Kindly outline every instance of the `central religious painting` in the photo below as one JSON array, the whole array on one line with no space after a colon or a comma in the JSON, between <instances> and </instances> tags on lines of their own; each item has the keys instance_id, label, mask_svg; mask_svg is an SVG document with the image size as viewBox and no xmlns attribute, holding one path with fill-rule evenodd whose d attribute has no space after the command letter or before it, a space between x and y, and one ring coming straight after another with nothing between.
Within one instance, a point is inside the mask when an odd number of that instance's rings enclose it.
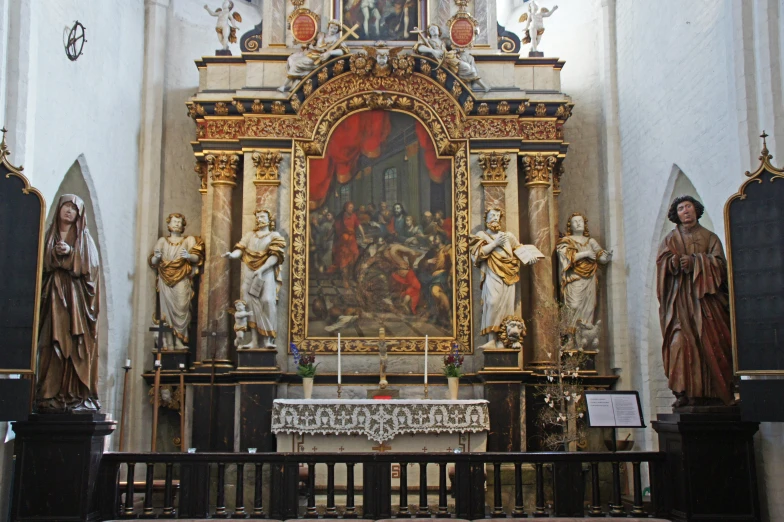
<instances>
[{"instance_id":1,"label":"central religious painting","mask_svg":"<svg viewBox=\"0 0 784 522\"><path fill-rule=\"evenodd\" d=\"M308 159L307 192L307 275L305 336L311 349L334 351L335 340L340 332L346 352L375 352L380 327L392 342L390 352L421 352L424 348L424 337L429 336L429 350L443 351L460 338L458 323L456 288L460 285L456 277L454 157L439 157L427 128L410 114L381 110L372 110L349 115L336 126L328 140L324 157ZM462 195L463 211L467 220L467 195ZM468 282L464 280L460 292L467 294Z\"/></svg>"}]
</instances>

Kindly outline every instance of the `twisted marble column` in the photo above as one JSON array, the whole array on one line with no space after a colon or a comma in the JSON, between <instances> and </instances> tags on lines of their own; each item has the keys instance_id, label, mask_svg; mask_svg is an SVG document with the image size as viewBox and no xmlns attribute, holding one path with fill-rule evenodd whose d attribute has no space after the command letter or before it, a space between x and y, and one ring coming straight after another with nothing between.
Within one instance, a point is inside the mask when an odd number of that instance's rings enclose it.
<instances>
[{"instance_id":1,"label":"twisted marble column","mask_svg":"<svg viewBox=\"0 0 784 522\"><path fill-rule=\"evenodd\" d=\"M556 155L544 155L540 153L522 155L522 163L529 195L528 206L529 231L532 242L546 257L532 266L532 319L533 361L527 367L534 370L551 364L557 347L559 335L557 322L558 310L554 294L552 256L553 249L550 210L549 190L553 172L557 159Z\"/></svg>"},{"instance_id":2,"label":"twisted marble column","mask_svg":"<svg viewBox=\"0 0 784 522\"><path fill-rule=\"evenodd\" d=\"M229 272L229 259L221 255L231 250L232 204L232 193L236 183L236 175L239 158L238 154L226 153L210 154L205 157L212 182L213 201L212 199L210 246L208 254L208 267L209 283L208 304L209 314L206 327L208 331L216 333L214 339L206 339L203 352L204 358L219 363L228 362L229 332L230 283Z\"/></svg>"}]
</instances>

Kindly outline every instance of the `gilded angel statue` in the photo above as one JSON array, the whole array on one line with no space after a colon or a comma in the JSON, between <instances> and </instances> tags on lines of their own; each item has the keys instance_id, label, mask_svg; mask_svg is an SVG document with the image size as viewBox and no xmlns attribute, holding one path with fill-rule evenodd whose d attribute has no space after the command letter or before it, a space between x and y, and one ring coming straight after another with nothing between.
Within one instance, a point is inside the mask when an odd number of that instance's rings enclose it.
<instances>
[{"instance_id":1,"label":"gilded angel statue","mask_svg":"<svg viewBox=\"0 0 784 522\"><path fill-rule=\"evenodd\" d=\"M529 5L529 9L528 13L523 13L518 22L525 22L526 24L523 29L523 44L531 44L530 52L534 53L538 52L538 45L544 32L544 25L543 18L551 16L559 8L556 4L552 10L545 8L539 8L536 0L532 0Z\"/></svg>"}]
</instances>

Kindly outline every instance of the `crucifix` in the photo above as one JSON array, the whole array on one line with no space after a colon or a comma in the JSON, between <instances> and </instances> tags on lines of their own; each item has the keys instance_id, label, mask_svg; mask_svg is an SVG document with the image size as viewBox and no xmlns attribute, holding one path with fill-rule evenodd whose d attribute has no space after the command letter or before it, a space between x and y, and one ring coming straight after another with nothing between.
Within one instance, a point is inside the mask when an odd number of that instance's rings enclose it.
<instances>
[{"instance_id":1,"label":"crucifix","mask_svg":"<svg viewBox=\"0 0 784 522\"><path fill-rule=\"evenodd\" d=\"M161 315L160 304L160 295L157 293L156 306L156 311L154 319L155 326L149 328L149 331L156 332L156 358L154 364L155 377L154 378L154 398L153 423L151 441L151 451L155 453L157 445L157 430L158 426L160 383L161 361L161 354L163 346L163 336L168 333L173 332L173 330L165 321Z\"/></svg>"},{"instance_id":2,"label":"crucifix","mask_svg":"<svg viewBox=\"0 0 784 522\"><path fill-rule=\"evenodd\" d=\"M208 337L207 341L208 347L212 349L210 358L211 364L210 389L209 414L208 444L211 451L214 447L213 440L214 400L215 368L215 360L217 349L217 341L228 337L228 331L218 331L217 324L217 320L213 320L211 330L203 331L202 336Z\"/></svg>"},{"instance_id":3,"label":"crucifix","mask_svg":"<svg viewBox=\"0 0 784 522\"><path fill-rule=\"evenodd\" d=\"M394 398L399 397L399 390L388 389L389 384L386 378L388 355L387 351L389 347L393 347L399 344L398 342L390 342L386 340L385 334L385 330L382 326L379 330L378 350L379 354L379 370L380 374L379 389L367 391L368 397L371 398L378 396L390 397Z\"/></svg>"}]
</instances>

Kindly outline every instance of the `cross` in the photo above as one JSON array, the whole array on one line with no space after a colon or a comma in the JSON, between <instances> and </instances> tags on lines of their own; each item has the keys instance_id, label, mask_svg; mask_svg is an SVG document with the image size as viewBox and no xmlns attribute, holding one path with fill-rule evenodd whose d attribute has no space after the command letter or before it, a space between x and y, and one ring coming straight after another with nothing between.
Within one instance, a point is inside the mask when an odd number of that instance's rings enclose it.
<instances>
[{"instance_id":1,"label":"cross","mask_svg":"<svg viewBox=\"0 0 784 522\"><path fill-rule=\"evenodd\" d=\"M354 36L357 40L360 37L356 34L355 30L359 28L359 24L355 24L350 28L345 25L341 23L341 27L347 32L341 36L337 41L327 48L325 52L329 52L339 47L349 36ZM320 57L313 62L317 65L320 65L321 61Z\"/></svg>"},{"instance_id":2,"label":"cross","mask_svg":"<svg viewBox=\"0 0 784 522\"><path fill-rule=\"evenodd\" d=\"M151 437L151 451L155 452L157 448L157 435L159 408L160 378L161 364L161 353L163 346L163 334L174 331L162 318L160 306L160 295L156 294L156 310L154 318L155 325L148 330L157 332L156 343L156 358L154 366L155 375L153 388L154 398L153 423Z\"/></svg>"},{"instance_id":3,"label":"cross","mask_svg":"<svg viewBox=\"0 0 784 522\"><path fill-rule=\"evenodd\" d=\"M378 346L380 361L380 374L379 389L385 389L388 385L386 378L387 356L387 348L397 346L399 342L387 342L385 336L385 328L379 328L379 335Z\"/></svg>"},{"instance_id":4,"label":"cross","mask_svg":"<svg viewBox=\"0 0 784 522\"><path fill-rule=\"evenodd\" d=\"M384 452L392 449L392 447L384 442L383 441L380 445L370 448L374 451Z\"/></svg>"},{"instance_id":5,"label":"cross","mask_svg":"<svg viewBox=\"0 0 784 522\"><path fill-rule=\"evenodd\" d=\"M427 452L427 448L426 446L422 448L422 451L426 453Z\"/></svg>"},{"instance_id":6,"label":"cross","mask_svg":"<svg viewBox=\"0 0 784 522\"><path fill-rule=\"evenodd\" d=\"M315 445L312 449L313 452L316 452L317 451L317 447Z\"/></svg>"},{"instance_id":7,"label":"cross","mask_svg":"<svg viewBox=\"0 0 784 522\"><path fill-rule=\"evenodd\" d=\"M159 293L156 297L156 309L154 319L155 326L149 328L149 331L155 332L157 333L155 346L158 354L158 360L160 360L160 353L163 347L163 335L167 333L173 332L173 330L163 319L161 315L160 304L160 296Z\"/></svg>"},{"instance_id":8,"label":"cross","mask_svg":"<svg viewBox=\"0 0 784 522\"><path fill-rule=\"evenodd\" d=\"M339 453L340 452L343 452L344 451L344 447L342 446L338 448Z\"/></svg>"},{"instance_id":9,"label":"cross","mask_svg":"<svg viewBox=\"0 0 784 522\"><path fill-rule=\"evenodd\" d=\"M217 320L212 320L212 330L206 330L201 333L202 336L208 337L208 346L212 347L211 354L211 364L210 391L209 420L208 442L211 450L213 446L212 438L213 434L214 402L215 365L216 350L217 352L216 341L220 339L228 338L228 332L224 332L218 331L217 324Z\"/></svg>"}]
</instances>

